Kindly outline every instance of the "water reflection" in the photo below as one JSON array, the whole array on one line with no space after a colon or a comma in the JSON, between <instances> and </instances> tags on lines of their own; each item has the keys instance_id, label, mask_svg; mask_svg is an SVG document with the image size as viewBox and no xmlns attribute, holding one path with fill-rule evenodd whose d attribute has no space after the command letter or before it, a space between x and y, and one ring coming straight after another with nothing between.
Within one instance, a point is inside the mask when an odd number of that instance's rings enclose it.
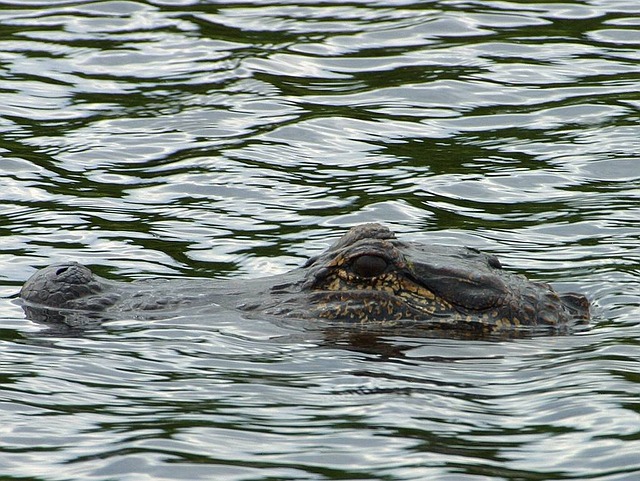
<instances>
[{"instance_id":1,"label":"water reflection","mask_svg":"<svg viewBox=\"0 0 640 481\"><path fill-rule=\"evenodd\" d=\"M638 7L634 1L512 2L171 2L151 1L40 2L0 5L0 215L2 283L0 466L9 477L106 479L146 476L156 479L544 479L632 480L639 475L636 417L638 313L638 80ZM506 266L590 295L597 309L591 331L574 336L488 343L391 336L325 342L297 328L215 312L148 322L131 319L73 336L42 332L8 299L35 268L58 261L78 260L119 281L145 276L248 277L284 272L325 247L347 226L377 220L420 242L470 245L499 254Z\"/></svg>"}]
</instances>

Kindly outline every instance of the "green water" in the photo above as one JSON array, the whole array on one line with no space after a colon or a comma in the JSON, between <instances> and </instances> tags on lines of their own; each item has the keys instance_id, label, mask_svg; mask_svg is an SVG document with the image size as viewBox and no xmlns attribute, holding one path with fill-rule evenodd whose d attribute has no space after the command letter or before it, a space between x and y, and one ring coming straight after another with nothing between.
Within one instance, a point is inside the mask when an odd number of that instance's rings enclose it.
<instances>
[{"instance_id":1,"label":"green water","mask_svg":"<svg viewBox=\"0 0 640 481\"><path fill-rule=\"evenodd\" d=\"M640 166L640 7L635 0L545 2L503 1L206 2L130 1L60 2L0 2L0 478L19 480L212 480L565 480L630 481L640 478L640 327ZM326 247L352 224L381 221L405 239L470 246L497 254L505 266L564 290L583 291L593 302L594 317L589 330L576 335L490 342L398 337L374 338L324 337L301 326L284 326L219 310L150 321L130 319L71 334L29 321L13 299L21 284L40 266L74 259L115 280L151 277L255 277L287 271Z\"/></svg>"}]
</instances>

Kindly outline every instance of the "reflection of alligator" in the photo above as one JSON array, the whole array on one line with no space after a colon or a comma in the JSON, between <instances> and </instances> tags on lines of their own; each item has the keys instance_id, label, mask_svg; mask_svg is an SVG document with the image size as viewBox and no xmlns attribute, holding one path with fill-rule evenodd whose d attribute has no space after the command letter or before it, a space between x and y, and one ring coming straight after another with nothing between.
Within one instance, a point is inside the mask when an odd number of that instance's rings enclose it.
<instances>
[{"instance_id":1,"label":"reflection of alligator","mask_svg":"<svg viewBox=\"0 0 640 481\"><path fill-rule=\"evenodd\" d=\"M353 228L325 252L311 259L301 268L279 276L253 280L190 280L138 281L131 283L119 283L96 276L88 268L76 263L50 266L39 271L28 280L20 292L27 315L35 320L102 319L169 316L180 312L189 306L227 305L260 315L307 319L325 319L361 325L384 326L407 322L428 330L485 334L531 328L557 331L589 318L589 303L583 295L571 293L559 295L547 284L530 282L523 276L504 271L496 257L467 248L422 245L400 241L386 228L378 224L365 224Z\"/></svg>"}]
</instances>

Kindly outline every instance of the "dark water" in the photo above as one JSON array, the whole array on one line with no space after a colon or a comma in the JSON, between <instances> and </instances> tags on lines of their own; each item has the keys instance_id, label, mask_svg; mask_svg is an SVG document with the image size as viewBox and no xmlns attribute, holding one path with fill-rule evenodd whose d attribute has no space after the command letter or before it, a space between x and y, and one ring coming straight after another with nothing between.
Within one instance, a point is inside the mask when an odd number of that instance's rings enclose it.
<instances>
[{"instance_id":1,"label":"dark water","mask_svg":"<svg viewBox=\"0 0 640 481\"><path fill-rule=\"evenodd\" d=\"M56 480L222 479L227 480L640 480L640 125L640 5L636 0L534 1L300 1L266 2L130 1L59 2L0 2L0 364L0 475L1 479ZM155 321L118 321L73 336L27 321L11 297L36 268L58 261L77 260L116 280L159 276L251 277L284 272L325 247L351 225L373 220L385 223L406 239L471 245L499 255L505 265L562 288L585 292L595 303L591 330L577 335L491 342L392 337L373 339L324 336L300 326L280 326L219 310Z\"/></svg>"}]
</instances>

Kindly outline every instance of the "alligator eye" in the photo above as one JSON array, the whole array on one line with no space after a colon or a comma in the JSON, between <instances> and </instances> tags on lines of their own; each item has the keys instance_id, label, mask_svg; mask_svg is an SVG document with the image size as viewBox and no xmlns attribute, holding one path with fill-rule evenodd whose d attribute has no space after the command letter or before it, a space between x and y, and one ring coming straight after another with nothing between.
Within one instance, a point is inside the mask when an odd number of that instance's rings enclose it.
<instances>
[{"instance_id":1,"label":"alligator eye","mask_svg":"<svg viewBox=\"0 0 640 481\"><path fill-rule=\"evenodd\" d=\"M69 268L68 266L64 266L55 271L57 276L58 274L58 276L66 272Z\"/></svg>"},{"instance_id":2,"label":"alligator eye","mask_svg":"<svg viewBox=\"0 0 640 481\"><path fill-rule=\"evenodd\" d=\"M387 268L387 261L382 257L370 255L362 255L354 260L351 266L353 271L360 277L375 277L385 272Z\"/></svg>"}]
</instances>

